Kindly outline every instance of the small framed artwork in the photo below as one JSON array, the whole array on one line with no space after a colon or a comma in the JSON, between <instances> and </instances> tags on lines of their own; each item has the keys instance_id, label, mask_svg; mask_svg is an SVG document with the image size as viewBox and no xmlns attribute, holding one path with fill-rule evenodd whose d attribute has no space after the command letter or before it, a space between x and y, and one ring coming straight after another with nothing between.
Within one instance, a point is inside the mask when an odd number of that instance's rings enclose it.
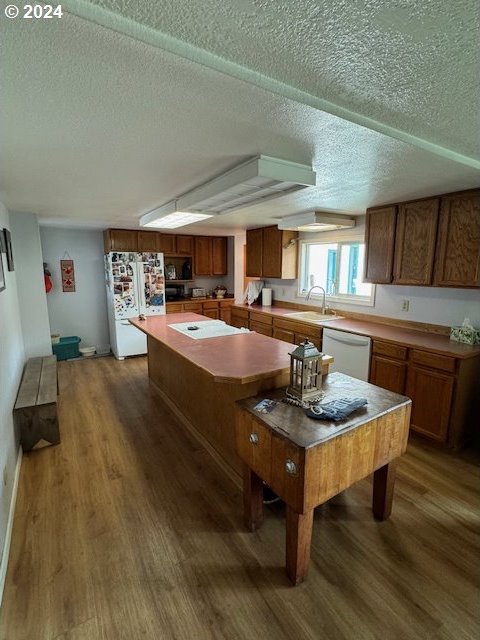
<instances>
[{"instance_id":1,"label":"small framed artwork","mask_svg":"<svg viewBox=\"0 0 480 640\"><path fill-rule=\"evenodd\" d=\"M3 266L3 258L1 252L0 253L0 292L4 290L6 288L5 277Z\"/></svg>"},{"instance_id":2,"label":"small framed artwork","mask_svg":"<svg viewBox=\"0 0 480 640\"><path fill-rule=\"evenodd\" d=\"M14 265L12 248L11 243L11 235L9 230L5 228L3 231L4 240L5 248L6 246L7 266L9 271L14 271Z\"/></svg>"},{"instance_id":3,"label":"small framed artwork","mask_svg":"<svg viewBox=\"0 0 480 640\"><path fill-rule=\"evenodd\" d=\"M4 229L3 228L0 232L0 253L4 253L6 252L5 237L4 233Z\"/></svg>"}]
</instances>

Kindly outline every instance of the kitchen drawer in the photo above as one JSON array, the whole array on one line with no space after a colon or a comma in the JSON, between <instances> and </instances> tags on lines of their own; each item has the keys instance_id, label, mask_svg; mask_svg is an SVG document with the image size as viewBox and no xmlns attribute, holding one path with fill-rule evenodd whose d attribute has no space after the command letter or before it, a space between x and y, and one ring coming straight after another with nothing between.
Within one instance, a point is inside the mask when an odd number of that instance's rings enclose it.
<instances>
[{"instance_id":1,"label":"kitchen drawer","mask_svg":"<svg viewBox=\"0 0 480 640\"><path fill-rule=\"evenodd\" d=\"M295 335L293 331L283 329L274 327L273 330L272 336L277 339L290 343L295 344Z\"/></svg>"},{"instance_id":2,"label":"kitchen drawer","mask_svg":"<svg viewBox=\"0 0 480 640\"><path fill-rule=\"evenodd\" d=\"M196 313L202 314L202 303L189 302L185 302L184 304L183 302L183 309L185 312Z\"/></svg>"},{"instance_id":3,"label":"kitchen drawer","mask_svg":"<svg viewBox=\"0 0 480 640\"><path fill-rule=\"evenodd\" d=\"M273 323L274 329L283 329L288 331L292 331L298 334L312 335L320 338L322 334L322 328L317 325L304 322L294 321L275 317Z\"/></svg>"},{"instance_id":4,"label":"kitchen drawer","mask_svg":"<svg viewBox=\"0 0 480 640\"><path fill-rule=\"evenodd\" d=\"M234 300L232 299L229 299L225 300L219 300L218 303L220 306L220 307L224 308L233 306L234 302Z\"/></svg>"},{"instance_id":5,"label":"kitchen drawer","mask_svg":"<svg viewBox=\"0 0 480 640\"><path fill-rule=\"evenodd\" d=\"M422 365L427 367L441 370L449 372L455 372L456 363L455 358L441 355L431 352L412 349L410 353L410 361L418 365Z\"/></svg>"},{"instance_id":6,"label":"kitchen drawer","mask_svg":"<svg viewBox=\"0 0 480 640\"><path fill-rule=\"evenodd\" d=\"M263 335L265 335L269 337L272 337L272 327L264 324L253 321L250 321L249 325L249 329Z\"/></svg>"},{"instance_id":7,"label":"kitchen drawer","mask_svg":"<svg viewBox=\"0 0 480 640\"><path fill-rule=\"evenodd\" d=\"M212 301L207 301L203 302L203 308L206 309L217 309L218 307L218 302L215 300L210 300Z\"/></svg>"},{"instance_id":8,"label":"kitchen drawer","mask_svg":"<svg viewBox=\"0 0 480 640\"><path fill-rule=\"evenodd\" d=\"M400 360L406 360L407 356L407 348L402 346L385 342L374 340L373 342L372 351L373 353L399 359Z\"/></svg>"},{"instance_id":9,"label":"kitchen drawer","mask_svg":"<svg viewBox=\"0 0 480 640\"><path fill-rule=\"evenodd\" d=\"M183 305L180 303L177 304L167 303L166 308L166 312L167 314L172 313L178 313L183 311Z\"/></svg>"},{"instance_id":10,"label":"kitchen drawer","mask_svg":"<svg viewBox=\"0 0 480 640\"><path fill-rule=\"evenodd\" d=\"M268 483L270 482L271 474L271 442L272 438L270 430L255 419L251 414L237 409L236 418L236 444L237 452L242 460L258 475Z\"/></svg>"},{"instance_id":11,"label":"kitchen drawer","mask_svg":"<svg viewBox=\"0 0 480 640\"><path fill-rule=\"evenodd\" d=\"M219 317L219 312L218 308L214 309L204 309L202 313L207 317L214 319L218 319Z\"/></svg>"},{"instance_id":12,"label":"kitchen drawer","mask_svg":"<svg viewBox=\"0 0 480 640\"><path fill-rule=\"evenodd\" d=\"M272 325L273 320L272 316L269 315L264 313L252 311L250 311L249 317L250 321L252 321L268 325Z\"/></svg>"},{"instance_id":13,"label":"kitchen drawer","mask_svg":"<svg viewBox=\"0 0 480 640\"><path fill-rule=\"evenodd\" d=\"M239 318L244 318L242 319L248 320L249 314L248 309L247 309L236 307L232 308L232 317L233 315Z\"/></svg>"},{"instance_id":14,"label":"kitchen drawer","mask_svg":"<svg viewBox=\"0 0 480 640\"><path fill-rule=\"evenodd\" d=\"M304 498L303 491L305 470L304 457L304 452L293 443L285 438L273 434L271 440L271 478L269 483L274 492L290 505L299 513L304 512Z\"/></svg>"}]
</instances>

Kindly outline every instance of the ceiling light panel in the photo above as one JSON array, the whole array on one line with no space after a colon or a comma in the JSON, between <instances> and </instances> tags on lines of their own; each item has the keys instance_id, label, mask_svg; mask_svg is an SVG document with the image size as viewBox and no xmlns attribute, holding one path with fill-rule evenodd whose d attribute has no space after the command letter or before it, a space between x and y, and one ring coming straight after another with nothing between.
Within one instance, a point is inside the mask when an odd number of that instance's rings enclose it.
<instances>
[{"instance_id":1,"label":"ceiling light panel","mask_svg":"<svg viewBox=\"0 0 480 640\"><path fill-rule=\"evenodd\" d=\"M316 184L316 175L309 166L261 155L239 165L204 184L180 196L177 201L178 208L184 211L209 212L215 214L228 213L232 210L281 195Z\"/></svg>"},{"instance_id":2,"label":"ceiling light panel","mask_svg":"<svg viewBox=\"0 0 480 640\"><path fill-rule=\"evenodd\" d=\"M182 212L175 212L156 219L141 226L148 227L170 229L181 227L212 217L212 215L200 213Z\"/></svg>"}]
</instances>

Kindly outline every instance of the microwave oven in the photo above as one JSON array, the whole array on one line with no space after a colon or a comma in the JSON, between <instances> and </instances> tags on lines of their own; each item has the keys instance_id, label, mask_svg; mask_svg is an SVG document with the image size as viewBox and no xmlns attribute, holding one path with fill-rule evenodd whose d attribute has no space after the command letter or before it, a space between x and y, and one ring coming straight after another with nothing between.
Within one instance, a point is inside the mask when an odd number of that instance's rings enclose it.
<instances>
[{"instance_id":1,"label":"microwave oven","mask_svg":"<svg viewBox=\"0 0 480 640\"><path fill-rule=\"evenodd\" d=\"M206 289L204 288L192 288L191 291L191 297L193 298L197 298L206 297Z\"/></svg>"}]
</instances>

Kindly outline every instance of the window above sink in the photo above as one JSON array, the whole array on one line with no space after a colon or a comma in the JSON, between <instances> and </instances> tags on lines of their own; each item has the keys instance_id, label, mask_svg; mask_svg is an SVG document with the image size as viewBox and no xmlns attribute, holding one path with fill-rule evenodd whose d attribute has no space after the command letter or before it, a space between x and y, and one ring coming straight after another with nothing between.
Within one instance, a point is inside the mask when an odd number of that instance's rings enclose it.
<instances>
[{"instance_id":1,"label":"window above sink","mask_svg":"<svg viewBox=\"0 0 480 640\"><path fill-rule=\"evenodd\" d=\"M338 302L343 302L373 306L375 295L375 285L363 282L365 247L364 243L358 241L340 242L303 240L301 244L300 259L300 272L298 282L298 296L305 297L312 286L319 286L325 289L327 296L327 303ZM318 291L312 293L310 299L321 300L323 295Z\"/></svg>"}]
</instances>

